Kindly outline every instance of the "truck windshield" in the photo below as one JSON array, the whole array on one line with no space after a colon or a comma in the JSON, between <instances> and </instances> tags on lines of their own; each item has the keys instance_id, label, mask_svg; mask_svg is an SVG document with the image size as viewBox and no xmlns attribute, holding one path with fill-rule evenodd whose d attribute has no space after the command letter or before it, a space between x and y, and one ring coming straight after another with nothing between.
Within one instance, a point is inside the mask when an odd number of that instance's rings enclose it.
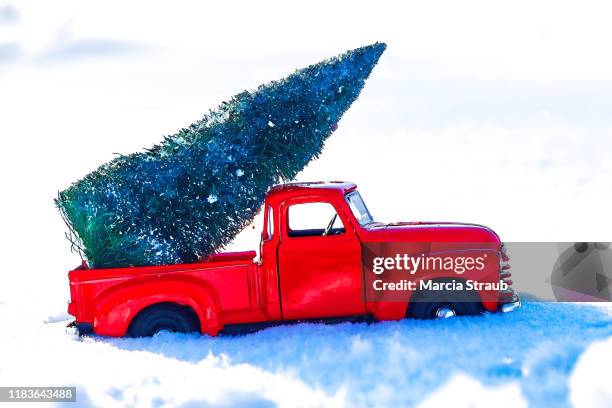
<instances>
[{"instance_id":1,"label":"truck windshield","mask_svg":"<svg viewBox=\"0 0 612 408\"><path fill-rule=\"evenodd\" d=\"M353 214L361 226L368 224L375 222L374 221L360 195L358 191L353 191L345 196L347 202Z\"/></svg>"}]
</instances>

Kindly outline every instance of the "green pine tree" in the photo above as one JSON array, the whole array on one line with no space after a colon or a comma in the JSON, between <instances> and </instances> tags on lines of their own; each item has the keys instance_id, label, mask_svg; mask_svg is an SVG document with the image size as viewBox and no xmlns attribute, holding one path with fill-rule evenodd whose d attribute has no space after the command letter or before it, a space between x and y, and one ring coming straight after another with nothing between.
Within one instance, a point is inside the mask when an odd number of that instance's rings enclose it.
<instances>
[{"instance_id":1,"label":"green pine tree","mask_svg":"<svg viewBox=\"0 0 612 408\"><path fill-rule=\"evenodd\" d=\"M223 247L254 218L269 188L280 181L290 180L321 152L326 138L335 130L342 115L357 98L366 80L386 46L381 43L376 43L299 70L282 80L263 85L253 92L242 92L193 124L144 152L121 156L103 165L59 194L55 202L68 226L73 243L94 268L190 263Z\"/></svg>"}]
</instances>

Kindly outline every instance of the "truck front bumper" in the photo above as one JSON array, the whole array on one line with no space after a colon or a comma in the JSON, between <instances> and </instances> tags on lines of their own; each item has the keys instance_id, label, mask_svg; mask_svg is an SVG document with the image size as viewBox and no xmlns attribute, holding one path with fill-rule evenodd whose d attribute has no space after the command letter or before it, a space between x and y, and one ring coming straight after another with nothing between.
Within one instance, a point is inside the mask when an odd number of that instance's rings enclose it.
<instances>
[{"instance_id":1,"label":"truck front bumper","mask_svg":"<svg viewBox=\"0 0 612 408\"><path fill-rule=\"evenodd\" d=\"M521 307L522 304L518 295L514 290L510 289L506 291L502 291L500 298L499 312L500 311L503 313L511 312Z\"/></svg>"},{"instance_id":2,"label":"truck front bumper","mask_svg":"<svg viewBox=\"0 0 612 408\"><path fill-rule=\"evenodd\" d=\"M501 304L500 311L503 313L511 312L521 307L522 305L521 301L517 297L517 300L509 303Z\"/></svg>"}]
</instances>

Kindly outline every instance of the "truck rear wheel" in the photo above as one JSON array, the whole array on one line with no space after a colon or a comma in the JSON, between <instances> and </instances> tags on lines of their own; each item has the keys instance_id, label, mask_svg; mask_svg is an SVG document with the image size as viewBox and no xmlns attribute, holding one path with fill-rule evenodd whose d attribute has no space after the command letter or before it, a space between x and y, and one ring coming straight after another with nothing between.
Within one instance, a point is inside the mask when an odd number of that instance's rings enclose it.
<instances>
[{"instance_id":1,"label":"truck rear wheel","mask_svg":"<svg viewBox=\"0 0 612 408\"><path fill-rule=\"evenodd\" d=\"M445 318L454 316L477 315L482 313L484 309L477 293L473 291L421 291L414 294L407 309L406 316L410 318L423 319Z\"/></svg>"},{"instance_id":2,"label":"truck rear wheel","mask_svg":"<svg viewBox=\"0 0 612 408\"><path fill-rule=\"evenodd\" d=\"M199 320L195 312L189 307L171 303L160 303L143 309L133 320L128 329L127 335L130 337L143 337L152 336L160 332L183 333L199 332Z\"/></svg>"}]
</instances>

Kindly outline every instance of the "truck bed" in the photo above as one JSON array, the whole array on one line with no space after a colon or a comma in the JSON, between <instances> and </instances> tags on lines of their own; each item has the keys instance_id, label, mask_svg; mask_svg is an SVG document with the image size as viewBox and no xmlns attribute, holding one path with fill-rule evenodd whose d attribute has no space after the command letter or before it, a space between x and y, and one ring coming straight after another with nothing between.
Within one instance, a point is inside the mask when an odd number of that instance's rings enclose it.
<instances>
[{"instance_id":1,"label":"truck bed","mask_svg":"<svg viewBox=\"0 0 612 408\"><path fill-rule=\"evenodd\" d=\"M222 325L242 321L246 318L256 321L266 320L260 297L261 276L257 264L253 262L255 251L216 254L198 263L160 266L154 266L102 269L89 269L83 266L69 272L71 300L68 311L80 322L90 322L99 334L124 335L127 328L111 324L115 320L107 314L119 313L123 310L129 310L132 314L135 308L144 307L147 298L158 297L157 301L171 301L190 306L194 306L181 301L181 296L201 289L210 293L215 300L219 321ZM96 327L101 320L111 321L110 327ZM119 307L123 302L128 304L127 309ZM106 314L104 319L95 319L102 314ZM117 315L117 322L122 319Z\"/></svg>"}]
</instances>

